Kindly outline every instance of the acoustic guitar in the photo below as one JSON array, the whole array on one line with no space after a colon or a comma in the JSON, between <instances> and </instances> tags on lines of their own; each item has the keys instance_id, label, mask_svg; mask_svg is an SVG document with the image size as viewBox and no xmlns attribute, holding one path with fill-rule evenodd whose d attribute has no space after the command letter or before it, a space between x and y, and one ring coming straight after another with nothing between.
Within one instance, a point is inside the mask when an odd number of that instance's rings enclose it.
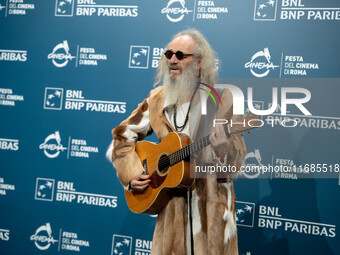
<instances>
[{"instance_id":1,"label":"acoustic guitar","mask_svg":"<svg viewBox=\"0 0 340 255\"><path fill-rule=\"evenodd\" d=\"M209 135L190 144L190 138L186 135L175 133L170 133L158 144L146 141L141 141L136 144L136 151L140 159L146 174L150 175L151 183L142 193L140 192L125 190L125 195L128 207L133 213L157 214L166 206L171 197L171 189L189 189L194 179L190 176L190 156L198 152L202 149L210 144ZM249 130L258 127L252 122L252 126L248 125L250 120L258 120L259 116L252 114L245 116L241 116L237 119L237 123L243 122L244 124L225 125L225 130L227 134L234 134Z\"/></svg>"}]
</instances>

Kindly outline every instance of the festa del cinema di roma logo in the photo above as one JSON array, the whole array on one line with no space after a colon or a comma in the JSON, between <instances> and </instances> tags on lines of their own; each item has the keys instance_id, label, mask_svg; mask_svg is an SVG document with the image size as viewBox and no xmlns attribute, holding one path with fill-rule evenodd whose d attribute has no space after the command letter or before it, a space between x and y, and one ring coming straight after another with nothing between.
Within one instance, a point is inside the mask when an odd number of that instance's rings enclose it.
<instances>
[{"instance_id":1,"label":"festa del cinema di roma logo","mask_svg":"<svg viewBox=\"0 0 340 255\"><path fill-rule=\"evenodd\" d=\"M51 59L53 64L54 64L56 67L61 68L67 65L69 61L77 57L71 55L69 51L70 51L70 49L67 41L65 39L63 42L58 44L54 47L52 52L48 55L48 59Z\"/></svg>"},{"instance_id":2,"label":"festa del cinema di roma logo","mask_svg":"<svg viewBox=\"0 0 340 255\"><path fill-rule=\"evenodd\" d=\"M46 223L45 225L40 226L30 238L31 241L34 241L35 244L38 249L43 250L47 250L50 246L58 241L53 238L52 233L52 229L50 223Z\"/></svg>"},{"instance_id":3,"label":"festa del cinema di roma logo","mask_svg":"<svg viewBox=\"0 0 340 255\"><path fill-rule=\"evenodd\" d=\"M271 56L269 51L267 47L263 49L265 50L256 52L251 58L251 60L245 64L245 68L249 68L251 73L256 77L260 77L259 78L267 76L271 70L273 70L278 67L280 67L278 65L274 65L272 61L271 60Z\"/></svg>"},{"instance_id":4,"label":"festa del cinema di roma logo","mask_svg":"<svg viewBox=\"0 0 340 255\"><path fill-rule=\"evenodd\" d=\"M166 14L167 18L172 22L178 22L182 20L186 14L188 14L192 12L192 10L188 10L185 6L185 0L170 0L165 8L163 8L161 12L162 14Z\"/></svg>"},{"instance_id":5,"label":"festa del cinema di roma logo","mask_svg":"<svg viewBox=\"0 0 340 255\"><path fill-rule=\"evenodd\" d=\"M40 144L39 148L43 150L45 155L49 158L55 158L59 156L60 152L65 150L68 149L61 144L61 139L59 131L54 131L56 132L47 136L42 144Z\"/></svg>"}]
</instances>

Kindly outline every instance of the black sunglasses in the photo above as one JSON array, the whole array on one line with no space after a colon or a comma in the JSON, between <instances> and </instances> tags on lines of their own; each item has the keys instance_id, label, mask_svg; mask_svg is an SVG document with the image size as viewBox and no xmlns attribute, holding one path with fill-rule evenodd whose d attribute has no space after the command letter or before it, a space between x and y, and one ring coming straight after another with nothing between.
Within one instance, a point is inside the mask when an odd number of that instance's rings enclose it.
<instances>
[{"instance_id":1,"label":"black sunglasses","mask_svg":"<svg viewBox=\"0 0 340 255\"><path fill-rule=\"evenodd\" d=\"M179 51L175 52L177 53L172 52L174 51L168 50L163 54L167 57L166 58L170 60L174 54L175 54L177 59L179 60L183 60L182 59L193 55L195 54L184 54L183 52Z\"/></svg>"}]
</instances>

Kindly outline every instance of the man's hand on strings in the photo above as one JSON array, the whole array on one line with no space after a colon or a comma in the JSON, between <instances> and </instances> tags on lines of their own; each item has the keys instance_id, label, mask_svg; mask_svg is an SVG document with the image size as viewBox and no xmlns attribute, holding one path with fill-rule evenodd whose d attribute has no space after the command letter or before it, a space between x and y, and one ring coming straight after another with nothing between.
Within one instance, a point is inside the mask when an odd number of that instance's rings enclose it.
<instances>
[{"instance_id":1,"label":"man's hand on strings","mask_svg":"<svg viewBox=\"0 0 340 255\"><path fill-rule=\"evenodd\" d=\"M151 181L151 180L149 175L142 174L138 179L130 181L130 186L131 190L135 191L142 192L148 187Z\"/></svg>"}]
</instances>

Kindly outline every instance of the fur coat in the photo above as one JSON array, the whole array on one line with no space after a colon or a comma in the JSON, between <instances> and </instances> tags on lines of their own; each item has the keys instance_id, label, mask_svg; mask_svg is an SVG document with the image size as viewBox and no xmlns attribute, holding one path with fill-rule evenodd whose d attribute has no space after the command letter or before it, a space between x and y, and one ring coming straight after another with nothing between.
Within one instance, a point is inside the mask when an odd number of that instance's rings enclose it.
<instances>
[{"instance_id":1,"label":"fur coat","mask_svg":"<svg viewBox=\"0 0 340 255\"><path fill-rule=\"evenodd\" d=\"M178 255L191 253L190 234L190 228L193 234L193 247L195 255L238 254L237 235L235 212L235 203L236 199L232 180L234 176L230 176L223 179L212 178L196 179L193 186L191 205L192 227L189 220L187 200L185 196L174 196L157 218L153 239L151 254L158 255L174 254ZM160 141L171 132L176 132L165 115L163 88L160 86L151 91L149 95L130 116L112 131L113 137L113 142L110 153L119 178L124 188L128 188L129 181L136 179L145 171L135 151L135 142L143 139L149 134L154 131ZM240 168L246 154L246 149L242 135L231 135L231 145L227 155L227 164ZM229 90L224 90L221 99L224 105L218 108L215 118L228 119L232 118L232 95ZM209 146L202 150L196 160L196 164L216 165L216 159ZM200 101L198 93L193 100L192 105L196 104Z\"/></svg>"}]
</instances>

